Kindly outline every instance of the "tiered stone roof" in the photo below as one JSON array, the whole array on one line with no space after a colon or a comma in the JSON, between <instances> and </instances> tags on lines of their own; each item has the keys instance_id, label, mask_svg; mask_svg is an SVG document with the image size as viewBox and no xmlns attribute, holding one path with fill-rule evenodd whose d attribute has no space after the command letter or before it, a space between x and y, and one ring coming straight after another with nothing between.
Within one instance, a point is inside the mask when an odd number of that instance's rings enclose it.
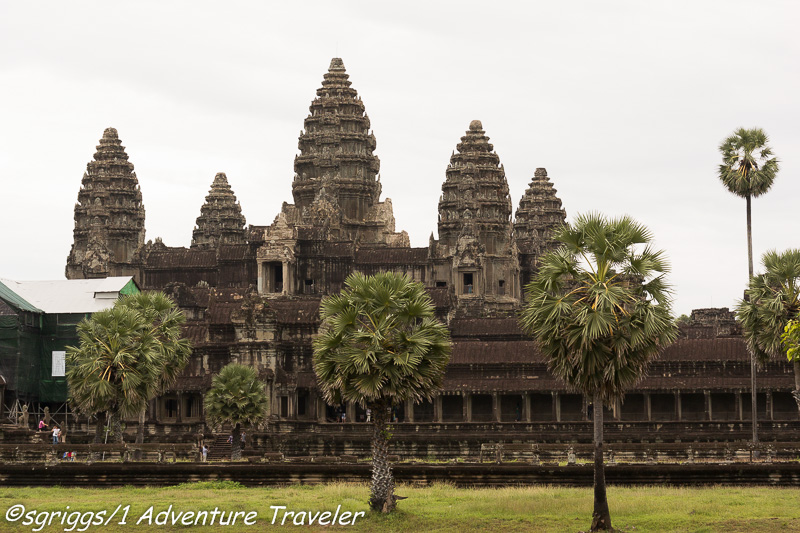
<instances>
[{"instance_id":1,"label":"tiered stone roof","mask_svg":"<svg viewBox=\"0 0 800 533\"><path fill-rule=\"evenodd\" d=\"M202 207L200 216L196 220L196 226L193 231L191 249L215 249L224 244L238 244L246 242L245 229L246 221L241 211L241 207L227 180L226 173L217 173Z\"/></svg>"},{"instance_id":2,"label":"tiered stone roof","mask_svg":"<svg viewBox=\"0 0 800 533\"><path fill-rule=\"evenodd\" d=\"M144 242L145 232L145 211L136 174L115 128L106 128L92 160L87 165L74 214L74 241L67 263L66 274L68 278L100 277L119 275L134 259L134 254Z\"/></svg>"},{"instance_id":3,"label":"tiered stone roof","mask_svg":"<svg viewBox=\"0 0 800 533\"><path fill-rule=\"evenodd\" d=\"M560 198L556 195L557 191L549 179L545 168L537 168L531 183L521 199L515 215L514 229L516 241L521 253L532 254L542 254L554 248L557 244L552 237L554 230L566 222L566 213L562 206Z\"/></svg>"},{"instance_id":4,"label":"tiered stone roof","mask_svg":"<svg viewBox=\"0 0 800 533\"><path fill-rule=\"evenodd\" d=\"M345 220L361 221L368 217L370 208L378 202L381 190L380 182L377 176L381 163L373 152L376 147L375 137L370 131L370 122L363 103L351 83L341 58L333 58L316 97L311 104L310 113L304 122L304 129L299 138L300 155L296 157L294 168L293 197L304 218L312 217L312 203L322 194L326 209L338 209Z\"/></svg>"},{"instance_id":5,"label":"tiered stone roof","mask_svg":"<svg viewBox=\"0 0 800 533\"><path fill-rule=\"evenodd\" d=\"M439 219L438 226L440 243L453 247L461 233L474 234L483 245L495 241L499 250L510 243L512 203L504 170L479 120L473 120L452 156L446 172L446 180L442 187L442 195L439 202Z\"/></svg>"}]
</instances>

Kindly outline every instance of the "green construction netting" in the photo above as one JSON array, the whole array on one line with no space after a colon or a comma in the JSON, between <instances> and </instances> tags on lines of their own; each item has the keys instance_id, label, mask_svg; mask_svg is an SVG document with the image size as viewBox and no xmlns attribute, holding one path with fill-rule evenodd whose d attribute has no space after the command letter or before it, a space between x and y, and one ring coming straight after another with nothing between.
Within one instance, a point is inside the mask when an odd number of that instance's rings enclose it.
<instances>
[{"instance_id":1,"label":"green construction netting","mask_svg":"<svg viewBox=\"0 0 800 533\"><path fill-rule=\"evenodd\" d=\"M80 314L66 314L29 316L25 313L21 313L16 316L0 316L0 372L6 380L8 392L14 392L20 401L65 402L67 397L66 378L52 376L52 351L65 351L67 346L77 344L75 325L87 315Z\"/></svg>"}]
</instances>

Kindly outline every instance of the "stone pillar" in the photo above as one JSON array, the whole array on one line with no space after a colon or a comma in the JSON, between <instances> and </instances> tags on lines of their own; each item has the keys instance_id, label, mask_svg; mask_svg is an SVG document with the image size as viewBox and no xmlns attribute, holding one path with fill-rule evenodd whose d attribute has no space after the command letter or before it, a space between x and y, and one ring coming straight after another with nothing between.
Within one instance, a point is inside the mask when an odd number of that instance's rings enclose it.
<instances>
[{"instance_id":1,"label":"stone pillar","mask_svg":"<svg viewBox=\"0 0 800 533\"><path fill-rule=\"evenodd\" d=\"M710 390L704 390L705 401L707 414L707 420L713 420L712 401L711 394Z\"/></svg>"},{"instance_id":2,"label":"stone pillar","mask_svg":"<svg viewBox=\"0 0 800 533\"><path fill-rule=\"evenodd\" d=\"M176 422L177 423L182 423L183 393L179 392L178 391L177 398Z\"/></svg>"},{"instance_id":3,"label":"stone pillar","mask_svg":"<svg viewBox=\"0 0 800 533\"><path fill-rule=\"evenodd\" d=\"M289 265L288 261L283 261L282 264L283 286L282 294L286 295L289 294L294 294L294 287L289 285L294 281L290 279L290 272Z\"/></svg>"},{"instance_id":4,"label":"stone pillar","mask_svg":"<svg viewBox=\"0 0 800 533\"><path fill-rule=\"evenodd\" d=\"M442 398L441 394L434 397L434 422L438 423L442 423L443 419L442 406Z\"/></svg>"},{"instance_id":5,"label":"stone pillar","mask_svg":"<svg viewBox=\"0 0 800 533\"><path fill-rule=\"evenodd\" d=\"M316 415L317 421L322 423L326 422L326 405L323 399L317 396L315 403L316 409Z\"/></svg>"},{"instance_id":6,"label":"stone pillar","mask_svg":"<svg viewBox=\"0 0 800 533\"><path fill-rule=\"evenodd\" d=\"M297 419L297 390L288 393L288 418L293 420Z\"/></svg>"},{"instance_id":7,"label":"stone pillar","mask_svg":"<svg viewBox=\"0 0 800 533\"><path fill-rule=\"evenodd\" d=\"M553 394L553 411L554 417L556 422L561 422L561 411L560 394L557 392Z\"/></svg>"},{"instance_id":8,"label":"stone pillar","mask_svg":"<svg viewBox=\"0 0 800 533\"><path fill-rule=\"evenodd\" d=\"M500 422L501 419L500 415L500 411L499 398L497 392L492 392L492 408L493 418L494 422Z\"/></svg>"},{"instance_id":9,"label":"stone pillar","mask_svg":"<svg viewBox=\"0 0 800 533\"><path fill-rule=\"evenodd\" d=\"M773 401L772 392L769 390L767 390L766 393L767 418L770 420L774 420L774 414Z\"/></svg>"},{"instance_id":10,"label":"stone pillar","mask_svg":"<svg viewBox=\"0 0 800 533\"><path fill-rule=\"evenodd\" d=\"M644 392L645 413L647 421L652 421L652 411L651 396L649 392L645 393Z\"/></svg>"},{"instance_id":11,"label":"stone pillar","mask_svg":"<svg viewBox=\"0 0 800 533\"><path fill-rule=\"evenodd\" d=\"M737 415L737 419L740 421L743 421L743 411L742 398L741 391L735 391L735 399Z\"/></svg>"},{"instance_id":12,"label":"stone pillar","mask_svg":"<svg viewBox=\"0 0 800 533\"><path fill-rule=\"evenodd\" d=\"M346 416L347 422L351 423L355 422L355 416L356 412L355 407L355 403L349 401L346 405Z\"/></svg>"},{"instance_id":13,"label":"stone pillar","mask_svg":"<svg viewBox=\"0 0 800 533\"><path fill-rule=\"evenodd\" d=\"M410 423L414 423L414 400L407 400L405 410L405 420Z\"/></svg>"},{"instance_id":14,"label":"stone pillar","mask_svg":"<svg viewBox=\"0 0 800 533\"><path fill-rule=\"evenodd\" d=\"M158 398L155 398L149 401L149 411L147 419L149 422L154 423L158 421ZM205 412L203 408L203 404L201 401L200 413L201 411L201 421L205 421Z\"/></svg>"},{"instance_id":15,"label":"stone pillar","mask_svg":"<svg viewBox=\"0 0 800 533\"><path fill-rule=\"evenodd\" d=\"M531 420L531 402L530 393L527 392L523 394L523 401L524 421L530 424Z\"/></svg>"},{"instance_id":16,"label":"stone pillar","mask_svg":"<svg viewBox=\"0 0 800 533\"><path fill-rule=\"evenodd\" d=\"M264 267L262 261L257 261L257 290L259 294L263 294L265 289L264 284Z\"/></svg>"},{"instance_id":17,"label":"stone pillar","mask_svg":"<svg viewBox=\"0 0 800 533\"><path fill-rule=\"evenodd\" d=\"M469 402L470 404L470 394L462 392L462 419L465 423L471 421L471 416Z\"/></svg>"},{"instance_id":18,"label":"stone pillar","mask_svg":"<svg viewBox=\"0 0 800 533\"><path fill-rule=\"evenodd\" d=\"M681 399L681 395L680 391L676 391L675 394L675 403L676 415L677 421L682 421L682 412Z\"/></svg>"}]
</instances>

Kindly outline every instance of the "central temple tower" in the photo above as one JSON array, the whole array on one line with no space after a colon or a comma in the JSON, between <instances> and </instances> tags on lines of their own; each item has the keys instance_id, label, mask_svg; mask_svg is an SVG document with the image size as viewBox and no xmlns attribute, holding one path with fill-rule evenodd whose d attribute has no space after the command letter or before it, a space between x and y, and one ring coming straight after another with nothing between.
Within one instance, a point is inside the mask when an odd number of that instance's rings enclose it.
<instances>
[{"instance_id":1,"label":"central temple tower","mask_svg":"<svg viewBox=\"0 0 800 533\"><path fill-rule=\"evenodd\" d=\"M376 143L364 105L356 90L352 88L341 58L333 58L316 97L312 102L299 139L300 154L295 159L294 167L293 196L301 225L323 226L333 230L333 238L380 244L386 243L386 234L394 233L394 220L389 199L385 204L379 201L381 190L379 171L381 162L374 153Z\"/></svg>"}]
</instances>

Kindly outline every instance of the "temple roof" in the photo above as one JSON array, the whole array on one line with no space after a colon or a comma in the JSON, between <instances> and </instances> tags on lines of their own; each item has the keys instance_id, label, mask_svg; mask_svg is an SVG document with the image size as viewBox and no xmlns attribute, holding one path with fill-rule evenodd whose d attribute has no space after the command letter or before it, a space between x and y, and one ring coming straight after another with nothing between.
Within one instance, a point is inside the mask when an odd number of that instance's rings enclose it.
<instances>
[{"instance_id":1,"label":"temple roof","mask_svg":"<svg viewBox=\"0 0 800 533\"><path fill-rule=\"evenodd\" d=\"M366 114L364 105L351 83L341 58L333 58L321 86L316 92L317 96L312 102L300 136L298 146L300 153L295 160L295 176L293 184L293 197L305 221L312 223L321 223L327 220L343 217L347 220L358 221L363 220L370 214L369 209L378 202L381 190L380 182L377 176L380 166L379 159L373 153L376 147L375 137L370 131L370 120Z\"/></svg>"},{"instance_id":2,"label":"temple roof","mask_svg":"<svg viewBox=\"0 0 800 533\"><path fill-rule=\"evenodd\" d=\"M545 168L537 168L527 190L522 197L515 215L514 230L516 240L521 252L538 255L555 247L557 243L552 238L553 231L565 223L566 213L562 206L561 200L549 179Z\"/></svg>"},{"instance_id":3,"label":"temple roof","mask_svg":"<svg viewBox=\"0 0 800 533\"><path fill-rule=\"evenodd\" d=\"M82 181L74 211L73 245L67 261L67 276L71 278L82 277L101 277L109 275L112 263L127 264L134 262L135 251L144 244L145 230L145 211L136 174L115 128L107 128L97 146L93 160L88 163Z\"/></svg>"},{"instance_id":4,"label":"temple roof","mask_svg":"<svg viewBox=\"0 0 800 533\"><path fill-rule=\"evenodd\" d=\"M439 202L439 219L438 226L440 242L452 246L462 233L474 235L483 241L490 236L501 242L500 250L509 244L511 229L511 219L512 207L507 180L502 165L479 120L473 120L452 156L446 171L446 180L442 187L442 195Z\"/></svg>"},{"instance_id":5,"label":"temple roof","mask_svg":"<svg viewBox=\"0 0 800 533\"><path fill-rule=\"evenodd\" d=\"M246 220L242 213L241 208L229 184L225 173L217 173L202 207L193 232L191 248L196 249L214 249L223 244L237 244L246 242L245 230Z\"/></svg>"}]
</instances>

